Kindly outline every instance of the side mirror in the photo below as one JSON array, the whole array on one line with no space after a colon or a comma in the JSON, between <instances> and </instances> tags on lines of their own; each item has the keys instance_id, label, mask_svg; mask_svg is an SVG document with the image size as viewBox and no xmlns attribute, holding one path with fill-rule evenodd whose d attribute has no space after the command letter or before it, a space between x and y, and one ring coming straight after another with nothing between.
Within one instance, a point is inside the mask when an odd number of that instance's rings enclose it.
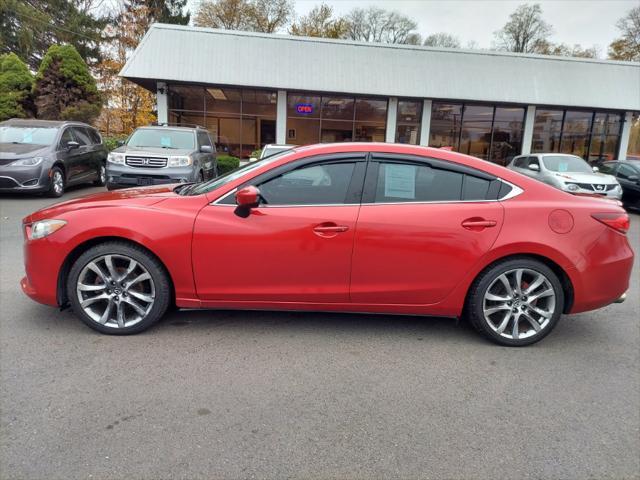
<instances>
[{"instance_id":1,"label":"side mirror","mask_svg":"<svg viewBox=\"0 0 640 480\"><path fill-rule=\"evenodd\" d=\"M592 169L594 173L598 173L599 172L599 168L597 166L593 166Z\"/></svg>"},{"instance_id":2,"label":"side mirror","mask_svg":"<svg viewBox=\"0 0 640 480\"><path fill-rule=\"evenodd\" d=\"M71 150L79 148L80 144L77 142L73 141L69 141L68 143L67 141L67 147L70 151Z\"/></svg>"},{"instance_id":3,"label":"side mirror","mask_svg":"<svg viewBox=\"0 0 640 480\"><path fill-rule=\"evenodd\" d=\"M538 172L540 171L540 166L537 164L531 164L531 162L528 166L528 169L533 171Z\"/></svg>"},{"instance_id":4,"label":"side mirror","mask_svg":"<svg viewBox=\"0 0 640 480\"><path fill-rule=\"evenodd\" d=\"M254 186L247 186L237 191L235 195L237 206L245 209L249 209L258 207L260 200L260 192L258 188Z\"/></svg>"},{"instance_id":5,"label":"side mirror","mask_svg":"<svg viewBox=\"0 0 640 480\"><path fill-rule=\"evenodd\" d=\"M123 140L118 140L116 143L117 147L123 146L125 145L125 141Z\"/></svg>"},{"instance_id":6,"label":"side mirror","mask_svg":"<svg viewBox=\"0 0 640 480\"><path fill-rule=\"evenodd\" d=\"M206 153L208 154L213 153L213 149L212 146L208 145L202 145L200 148L200 152L202 153Z\"/></svg>"}]
</instances>

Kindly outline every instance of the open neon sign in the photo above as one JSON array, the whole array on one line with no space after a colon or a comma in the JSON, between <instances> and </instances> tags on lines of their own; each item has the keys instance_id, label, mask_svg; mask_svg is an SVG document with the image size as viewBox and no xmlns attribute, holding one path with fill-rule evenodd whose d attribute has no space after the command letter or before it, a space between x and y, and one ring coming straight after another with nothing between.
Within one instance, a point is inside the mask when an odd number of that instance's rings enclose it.
<instances>
[{"instance_id":1,"label":"open neon sign","mask_svg":"<svg viewBox=\"0 0 640 480\"><path fill-rule=\"evenodd\" d=\"M307 104L299 103L301 104L296 104L296 110L298 114L304 115L308 115L313 114L314 110L314 108L312 104Z\"/></svg>"}]
</instances>

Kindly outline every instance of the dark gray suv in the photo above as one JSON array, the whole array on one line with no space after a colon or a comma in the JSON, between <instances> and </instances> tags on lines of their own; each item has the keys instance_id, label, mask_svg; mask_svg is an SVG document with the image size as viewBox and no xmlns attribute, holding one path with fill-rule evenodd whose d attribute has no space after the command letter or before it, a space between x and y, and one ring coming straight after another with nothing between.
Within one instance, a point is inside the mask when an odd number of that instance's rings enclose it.
<instances>
[{"instance_id":1,"label":"dark gray suv","mask_svg":"<svg viewBox=\"0 0 640 480\"><path fill-rule=\"evenodd\" d=\"M68 185L92 182L96 185L106 185L106 165L107 151L97 130L86 124L78 122L36 120L22 119L12 119L0 123L0 192L17 192L46 193L54 197L61 197Z\"/></svg>"},{"instance_id":2,"label":"dark gray suv","mask_svg":"<svg viewBox=\"0 0 640 480\"><path fill-rule=\"evenodd\" d=\"M108 157L107 168L107 188L111 189L144 185L152 185L185 182L201 182L218 176L216 150L207 131L199 127L148 126L136 129L123 145L111 152Z\"/></svg>"}]
</instances>

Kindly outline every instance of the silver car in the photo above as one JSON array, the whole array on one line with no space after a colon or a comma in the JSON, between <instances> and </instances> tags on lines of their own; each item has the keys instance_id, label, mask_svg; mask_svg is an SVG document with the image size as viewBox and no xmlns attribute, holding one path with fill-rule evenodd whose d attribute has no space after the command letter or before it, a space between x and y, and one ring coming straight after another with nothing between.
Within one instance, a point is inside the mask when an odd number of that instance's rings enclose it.
<instances>
[{"instance_id":1,"label":"silver car","mask_svg":"<svg viewBox=\"0 0 640 480\"><path fill-rule=\"evenodd\" d=\"M207 131L199 127L184 127L151 126L137 128L124 144L109 153L107 161L107 188L110 189L147 185L174 183L201 182L218 176L216 149Z\"/></svg>"},{"instance_id":2,"label":"silver car","mask_svg":"<svg viewBox=\"0 0 640 480\"><path fill-rule=\"evenodd\" d=\"M600 195L607 198L620 199L622 195L622 189L614 176L598 172L598 167L592 167L580 157L574 155L555 153L538 153L519 156L513 159L508 168L541 181L564 191L575 194L583 194Z\"/></svg>"}]
</instances>

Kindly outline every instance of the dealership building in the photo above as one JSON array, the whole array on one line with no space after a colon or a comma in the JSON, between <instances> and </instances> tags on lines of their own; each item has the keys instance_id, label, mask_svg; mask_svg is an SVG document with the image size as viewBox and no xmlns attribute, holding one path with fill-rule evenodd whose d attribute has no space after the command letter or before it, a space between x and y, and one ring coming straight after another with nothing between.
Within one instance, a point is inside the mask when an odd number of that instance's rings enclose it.
<instances>
[{"instance_id":1,"label":"dealership building","mask_svg":"<svg viewBox=\"0 0 640 480\"><path fill-rule=\"evenodd\" d=\"M156 93L159 123L205 125L220 148L242 158L267 143L306 144L325 142L382 141L445 147L503 164L516 154L535 152L570 152L591 161L640 156L640 63L383 44L153 24L120 75Z\"/></svg>"}]
</instances>

